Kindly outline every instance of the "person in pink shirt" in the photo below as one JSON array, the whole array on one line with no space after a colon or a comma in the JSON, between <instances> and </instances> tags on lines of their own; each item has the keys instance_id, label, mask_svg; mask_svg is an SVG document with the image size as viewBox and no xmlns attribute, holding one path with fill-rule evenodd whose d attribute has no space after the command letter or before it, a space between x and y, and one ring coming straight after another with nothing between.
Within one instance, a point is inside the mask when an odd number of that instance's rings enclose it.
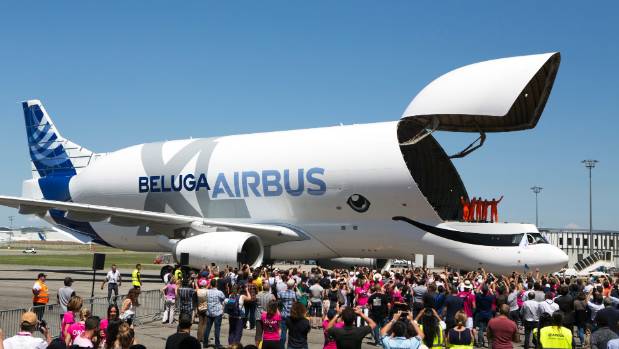
<instances>
[{"instance_id":1,"label":"person in pink shirt","mask_svg":"<svg viewBox=\"0 0 619 349\"><path fill-rule=\"evenodd\" d=\"M370 283L362 276L357 279L357 284L354 290L355 296L354 302L356 306L360 307L365 315L367 316L369 312L367 305L370 294L369 289L370 291ZM362 318L357 316L357 325L359 328L362 324Z\"/></svg>"},{"instance_id":2,"label":"person in pink shirt","mask_svg":"<svg viewBox=\"0 0 619 349\"><path fill-rule=\"evenodd\" d=\"M75 323L76 316L79 316L80 311L83 305L83 299L78 296L72 296L67 304L67 312L64 313L62 318L61 325L60 338L65 338L68 329L71 325Z\"/></svg>"},{"instance_id":3,"label":"person in pink shirt","mask_svg":"<svg viewBox=\"0 0 619 349\"><path fill-rule=\"evenodd\" d=\"M176 281L174 277L172 277L167 285L164 286L161 290L163 293L165 298L164 311L162 318L162 323L167 323L171 325L174 321L175 301L178 295L178 287Z\"/></svg>"},{"instance_id":4,"label":"person in pink shirt","mask_svg":"<svg viewBox=\"0 0 619 349\"><path fill-rule=\"evenodd\" d=\"M324 318L322 326L323 326L324 338L324 344L323 349L337 349L336 343L335 339L329 337L328 332L328 325L331 320L335 317L337 313L336 309L329 310ZM335 323L334 328L343 328L345 324L341 321Z\"/></svg>"},{"instance_id":5,"label":"person in pink shirt","mask_svg":"<svg viewBox=\"0 0 619 349\"><path fill-rule=\"evenodd\" d=\"M404 303L404 298L403 298L401 290L396 286L397 287L394 287L392 292L391 293L391 305L393 309L394 304L399 303Z\"/></svg>"},{"instance_id":6,"label":"person in pink shirt","mask_svg":"<svg viewBox=\"0 0 619 349\"><path fill-rule=\"evenodd\" d=\"M71 346L75 338L82 334L85 330L85 320L91 316L90 310L86 308L82 308L79 315L80 317L80 321L74 323L67 328L65 335L65 342L67 346Z\"/></svg>"},{"instance_id":7,"label":"person in pink shirt","mask_svg":"<svg viewBox=\"0 0 619 349\"><path fill-rule=\"evenodd\" d=\"M470 329L473 328L473 315L476 307L475 296L472 292L473 286L469 279L464 282L463 290L459 292L457 296L463 299L464 307L464 311L467 316L467 319L465 327Z\"/></svg>"},{"instance_id":8,"label":"person in pink shirt","mask_svg":"<svg viewBox=\"0 0 619 349\"><path fill-rule=\"evenodd\" d=\"M280 349L281 328L280 327L282 319L281 315L278 310L278 302L275 300L271 300L267 306L267 311L261 313L260 320L262 324L263 333L262 338L262 349Z\"/></svg>"},{"instance_id":9,"label":"person in pink shirt","mask_svg":"<svg viewBox=\"0 0 619 349\"><path fill-rule=\"evenodd\" d=\"M109 323L111 321L118 320L119 318L119 309L117 305L115 304L111 304L108 306L107 313L107 318L104 319L100 321L100 325L101 335L102 339L105 339L106 335L106 331Z\"/></svg>"}]
</instances>

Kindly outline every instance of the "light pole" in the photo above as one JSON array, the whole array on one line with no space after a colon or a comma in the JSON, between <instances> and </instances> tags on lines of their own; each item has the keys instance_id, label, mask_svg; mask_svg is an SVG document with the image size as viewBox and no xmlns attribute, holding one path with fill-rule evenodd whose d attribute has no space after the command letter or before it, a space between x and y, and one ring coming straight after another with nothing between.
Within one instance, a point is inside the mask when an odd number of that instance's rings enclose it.
<instances>
[{"instance_id":1,"label":"light pole","mask_svg":"<svg viewBox=\"0 0 619 349\"><path fill-rule=\"evenodd\" d=\"M543 188L538 186L534 186L530 188L535 194L535 209L536 207L535 214L535 218L536 216L535 222L535 224L537 228L539 224L538 221L538 195L542 190Z\"/></svg>"},{"instance_id":2,"label":"light pole","mask_svg":"<svg viewBox=\"0 0 619 349\"><path fill-rule=\"evenodd\" d=\"M598 161L596 160L588 159L581 162L588 168L589 172L589 211L590 215L589 220L589 250L591 256L593 253L593 244L592 221L592 170L595 166Z\"/></svg>"},{"instance_id":3,"label":"light pole","mask_svg":"<svg viewBox=\"0 0 619 349\"><path fill-rule=\"evenodd\" d=\"M10 215L12 216L8 216L9 224L9 231L10 229L9 235L9 239L8 244L9 248L10 248L12 240L14 235L13 228L14 216Z\"/></svg>"}]
</instances>

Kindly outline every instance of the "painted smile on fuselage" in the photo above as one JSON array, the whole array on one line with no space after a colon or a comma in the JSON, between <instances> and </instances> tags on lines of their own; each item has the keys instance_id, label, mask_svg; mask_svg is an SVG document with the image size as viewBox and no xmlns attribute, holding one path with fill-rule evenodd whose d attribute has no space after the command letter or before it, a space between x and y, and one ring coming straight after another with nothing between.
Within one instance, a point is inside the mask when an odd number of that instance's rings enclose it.
<instances>
[{"instance_id":1,"label":"painted smile on fuselage","mask_svg":"<svg viewBox=\"0 0 619 349\"><path fill-rule=\"evenodd\" d=\"M523 236L523 233L515 234L484 234L445 229L424 224L402 216L397 216L392 218L395 221L403 221L431 234L456 242L465 243L480 246L503 247L515 247L519 246Z\"/></svg>"}]
</instances>

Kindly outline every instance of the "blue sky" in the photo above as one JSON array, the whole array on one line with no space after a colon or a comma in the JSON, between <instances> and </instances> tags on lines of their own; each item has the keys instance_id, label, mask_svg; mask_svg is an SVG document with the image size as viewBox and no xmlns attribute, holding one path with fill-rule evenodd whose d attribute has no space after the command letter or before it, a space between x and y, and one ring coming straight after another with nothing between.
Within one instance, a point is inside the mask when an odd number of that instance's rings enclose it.
<instances>
[{"instance_id":1,"label":"blue sky","mask_svg":"<svg viewBox=\"0 0 619 349\"><path fill-rule=\"evenodd\" d=\"M588 227L588 178L581 159L594 158L600 161L594 172L594 227L619 230L616 212L619 137L618 38L617 3L608 1L592 5L586 2L522 1L515 2L471 1L122 1L78 1L46 2L20 1L0 4L0 111L4 165L0 174L0 194L19 195L22 180L30 176L27 148L20 101L31 98L41 99L64 136L94 151L105 152L142 142L173 139L395 120L419 90L434 78L456 67L483 60L525 54L560 51L563 59L553 92L538 126L530 131L489 135L485 147L464 159L454 160L471 196L506 196L500 210L501 219L519 222L535 221L533 185L545 187L540 196L540 225L548 227ZM473 134L440 133L437 137L448 152L455 152L477 136ZM7 215L17 215L15 210L0 208L0 226L8 223ZM17 217L16 224L39 224L24 217Z\"/></svg>"}]
</instances>

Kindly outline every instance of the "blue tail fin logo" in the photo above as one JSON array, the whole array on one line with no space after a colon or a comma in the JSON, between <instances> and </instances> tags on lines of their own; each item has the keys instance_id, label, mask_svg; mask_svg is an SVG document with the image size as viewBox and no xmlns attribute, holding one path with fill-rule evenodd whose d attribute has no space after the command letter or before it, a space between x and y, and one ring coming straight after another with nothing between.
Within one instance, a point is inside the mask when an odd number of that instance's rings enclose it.
<instances>
[{"instance_id":1,"label":"blue tail fin logo","mask_svg":"<svg viewBox=\"0 0 619 349\"><path fill-rule=\"evenodd\" d=\"M30 155L32 162L40 177L53 176L71 177L77 173L68 154L63 145L66 141L59 134L56 128L51 121L41 103L37 100L22 102L24 113Z\"/></svg>"}]
</instances>

